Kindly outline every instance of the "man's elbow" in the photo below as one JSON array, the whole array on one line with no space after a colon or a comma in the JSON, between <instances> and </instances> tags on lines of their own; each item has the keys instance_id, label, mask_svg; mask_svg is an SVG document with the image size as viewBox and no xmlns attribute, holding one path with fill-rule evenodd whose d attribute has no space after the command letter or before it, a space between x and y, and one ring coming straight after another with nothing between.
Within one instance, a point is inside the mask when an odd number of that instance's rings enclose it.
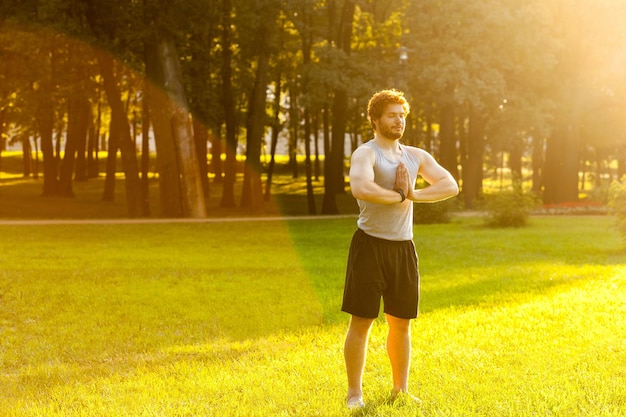
<instances>
[{"instance_id":1,"label":"man's elbow","mask_svg":"<svg viewBox=\"0 0 626 417\"><path fill-rule=\"evenodd\" d=\"M459 187L457 183L454 179L451 179L450 182L450 197L453 197L458 195L459 193Z\"/></svg>"},{"instance_id":2,"label":"man's elbow","mask_svg":"<svg viewBox=\"0 0 626 417\"><path fill-rule=\"evenodd\" d=\"M364 200L367 199L367 195L364 191L357 188L352 188L351 191L352 196L356 199L360 200Z\"/></svg>"},{"instance_id":3,"label":"man's elbow","mask_svg":"<svg viewBox=\"0 0 626 417\"><path fill-rule=\"evenodd\" d=\"M440 180L440 185L443 186L439 189L445 194L445 198L449 198L457 196L459 193L459 187L455 179L451 177Z\"/></svg>"}]
</instances>

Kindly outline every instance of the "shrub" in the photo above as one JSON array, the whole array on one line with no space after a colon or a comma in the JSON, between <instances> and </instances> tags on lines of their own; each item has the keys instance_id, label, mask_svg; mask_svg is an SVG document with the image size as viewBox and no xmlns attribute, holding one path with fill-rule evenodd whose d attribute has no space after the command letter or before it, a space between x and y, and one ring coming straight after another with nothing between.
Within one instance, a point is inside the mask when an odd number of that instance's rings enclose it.
<instances>
[{"instance_id":1,"label":"shrub","mask_svg":"<svg viewBox=\"0 0 626 417\"><path fill-rule=\"evenodd\" d=\"M616 180L612 182L609 191L608 206L615 217L617 229L623 241L626 243L626 176L620 181Z\"/></svg>"},{"instance_id":2,"label":"shrub","mask_svg":"<svg viewBox=\"0 0 626 417\"><path fill-rule=\"evenodd\" d=\"M519 187L514 189L500 192L489 199L486 204L487 217L485 217L487 225L493 227L522 227L527 225L530 210L534 203L534 198L523 193Z\"/></svg>"},{"instance_id":3,"label":"shrub","mask_svg":"<svg viewBox=\"0 0 626 417\"><path fill-rule=\"evenodd\" d=\"M455 202L451 199L433 203L426 203L414 204L413 221L414 224L431 224L450 223L450 211Z\"/></svg>"}]
</instances>

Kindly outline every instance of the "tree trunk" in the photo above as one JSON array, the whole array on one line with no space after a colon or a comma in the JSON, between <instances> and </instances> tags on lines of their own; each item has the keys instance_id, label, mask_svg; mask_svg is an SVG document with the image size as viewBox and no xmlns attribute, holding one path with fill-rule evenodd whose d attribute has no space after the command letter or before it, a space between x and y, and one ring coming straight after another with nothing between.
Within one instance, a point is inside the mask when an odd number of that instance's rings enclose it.
<instances>
[{"instance_id":1,"label":"tree trunk","mask_svg":"<svg viewBox=\"0 0 626 417\"><path fill-rule=\"evenodd\" d=\"M145 84L146 89L144 93L149 106L152 125L155 138L156 158L159 187L160 216L169 218L183 217L179 163L176 155L173 134L169 120L171 113L170 102L158 86L163 78L155 43L151 41L145 43L146 74L152 83Z\"/></svg>"},{"instance_id":2,"label":"tree trunk","mask_svg":"<svg viewBox=\"0 0 626 417\"><path fill-rule=\"evenodd\" d=\"M107 142L107 157L105 165L105 180L102 201L114 201L115 197L116 174L117 160L117 155L119 148L119 129L117 122L113 119L111 119L109 125L109 138Z\"/></svg>"},{"instance_id":3,"label":"tree trunk","mask_svg":"<svg viewBox=\"0 0 626 417\"><path fill-rule=\"evenodd\" d=\"M463 191L465 206L466 209L472 209L474 200L478 197L481 189L483 176L484 133L485 119L474 110L470 110L469 129L466 144L465 154L462 172L463 180Z\"/></svg>"},{"instance_id":4,"label":"tree trunk","mask_svg":"<svg viewBox=\"0 0 626 417\"><path fill-rule=\"evenodd\" d=\"M91 105L89 101L86 97L78 96L74 105L76 114L75 118L76 152L76 157L74 171L74 180L79 181L85 181L87 178L87 164L86 160L87 144L89 133L89 129L91 122ZM69 117L68 115L68 136L69 134Z\"/></svg>"},{"instance_id":5,"label":"tree trunk","mask_svg":"<svg viewBox=\"0 0 626 417\"><path fill-rule=\"evenodd\" d=\"M307 195L308 212L311 216L316 214L315 198L312 181L313 172L311 158L311 141L312 137L311 130L311 104L307 99L304 106L304 132L305 154L305 168ZM313 39L309 30L302 35L302 43L303 63L305 70L309 68L311 61ZM307 71L306 70L302 83L303 90L302 92L304 96L308 96L310 83ZM312 15L309 10L304 9L304 18L308 26L312 28Z\"/></svg>"},{"instance_id":6,"label":"tree trunk","mask_svg":"<svg viewBox=\"0 0 626 417\"><path fill-rule=\"evenodd\" d=\"M578 183L580 140L579 135L572 131L573 126L563 126L554 130L552 134L547 141L545 162L543 171L544 173L544 191L543 200L545 204L556 204L566 202L578 201Z\"/></svg>"},{"instance_id":7,"label":"tree trunk","mask_svg":"<svg viewBox=\"0 0 626 417\"><path fill-rule=\"evenodd\" d=\"M39 153L39 147L37 141L37 137L36 134L33 138L33 147L35 152L34 156L33 165L33 179L38 180L39 178L39 161L38 157Z\"/></svg>"},{"instance_id":8,"label":"tree trunk","mask_svg":"<svg viewBox=\"0 0 626 417\"><path fill-rule=\"evenodd\" d=\"M263 139L266 115L266 91L268 80L270 53L268 47L260 47L257 66L255 81L248 108L247 127L246 158L244 177L244 185L242 195L241 206L250 208L253 213L262 213L264 210L263 187L261 177L262 167L260 161L261 147L261 143ZM267 39L269 35L269 30L263 26L259 33L259 39Z\"/></svg>"},{"instance_id":9,"label":"tree trunk","mask_svg":"<svg viewBox=\"0 0 626 417\"><path fill-rule=\"evenodd\" d=\"M183 213L185 217L198 218L206 217L206 203L201 181L197 155L186 97L182 82L182 76L178 56L173 39L165 34L156 34L156 42L159 61L162 69L161 73L163 77L162 82L159 87L163 88L171 102L172 113L168 118L173 136L176 153L181 176L181 194L183 205Z\"/></svg>"},{"instance_id":10,"label":"tree trunk","mask_svg":"<svg viewBox=\"0 0 626 417\"><path fill-rule=\"evenodd\" d=\"M76 159L76 163L74 173L74 179L77 181L87 181L87 161L86 157L87 149L87 144L91 122L91 105L88 99L81 97L80 101L76 103L78 107L77 124Z\"/></svg>"},{"instance_id":11,"label":"tree trunk","mask_svg":"<svg viewBox=\"0 0 626 417\"><path fill-rule=\"evenodd\" d=\"M232 82L232 37L231 30L232 20L231 16L232 10L232 5L231 0L223 0L222 3L222 65L221 69L222 87L222 101L224 109L224 121L226 133L226 160L224 166L223 192L220 207L229 208L235 207L234 185L236 180L237 134L235 106Z\"/></svg>"},{"instance_id":12,"label":"tree trunk","mask_svg":"<svg viewBox=\"0 0 626 417\"><path fill-rule=\"evenodd\" d=\"M332 188L333 184L330 180L332 176L331 146L330 119L329 110L329 106L325 105L323 116L323 126L324 156L324 195L322 205L322 214L336 214L338 211L336 203L335 194Z\"/></svg>"},{"instance_id":13,"label":"tree trunk","mask_svg":"<svg viewBox=\"0 0 626 417\"><path fill-rule=\"evenodd\" d=\"M144 93L142 103L142 122L141 126L142 136L141 161L141 172L142 206L142 211L148 217L151 213L149 201L149 179L150 157L150 146L149 142L150 138L150 122L151 124L149 101L146 95L148 89L147 82L144 80Z\"/></svg>"},{"instance_id":14,"label":"tree trunk","mask_svg":"<svg viewBox=\"0 0 626 417\"><path fill-rule=\"evenodd\" d=\"M426 131L424 141L424 150L432 154L433 152L432 148L433 134L432 117L432 113L428 107L425 115L426 123Z\"/></svg>"},{"instance_id":15,"label":"tree trunk","mask_svg":"<svg viewBox=\"0 0 626 417\"><path fill-rule=\"evenodd\" d=\"M541 192L542 185L543 171L544 148L545 142L544 138L534 137L532 143L532 189L533 193L538 194Z\"/></svg>"},{"instance_id":16,"label":"tree trunk","mask_svg":"<svg viewBox=\"0 0 626 417\"><path fill-rule=\"evenodd\" d=\"M0 175L2 172L2 153L6 148L5 126L5 120L6 110L7 109L4 108L0 109Z\"/></svg>"},{"instance_id":17,"label":"tree trunk","mask_svg":"<svg viewBox=\"0 0 626 417\"><path fill-rule=\"evenodd\" d=\"M66 140L64 156L61 165L59 182L61 195L71 197L74 195L72 186L73 174L79 172L79 167L83 172L83 176L75 175L80 179L84 179L85 162L84 154L88 128L89 106L87 99L77 92L72 92L69 98L68 106L67 140ZM82 166L77 166L77 156L81 149L83 153Z\"/></svg>"},{"instance_id":18,"label":"tree trunk","mask_svg":"<svg viewBox=\"0 0 626 417\"><path fill-rule=\"evenodd\" d=\"M274 118L272 128L272 132L270 148L270 159L267 172L267 178L266 182L265 195L264 194L265 201L269 201L271 194L271 190L272 180L275 163L275 157L278 139L281 127L280 119L282 86L281 78L282 76L279 70L275 82L275 88L273 108L274 114Z\"/></svg>"},{"instance_id":19,"label":"tree trunk","mask_svg":"<svg viewBox=\"0 0 626 417\"><path fill-rule=\"evenodd\" d=\"M130 125L122 100L113 66L114 64L112 57L106 53L98 52L97 55L100 66L104 89L106 93L109 105L111 109L111 118L119 132L119 147L121 152L122 164L125 175L125 183L126 199L129 217L133 218L142 215L142 200L140 183L139 178L139 171L135 146L132 140L130 129Z\"/></svg>"},{"instance_id":20,"label":"tree trunk","mask_svg":"<svg viewBox=\"0 0 626 417\"><path fill-rule=\"evenodd\" d=\"M311 157L311 120L310 111L307 104L304 111L305 151L305 164L306 184L307 192L308 214L315 215L316 211L315 199L312 181L312 177L313 173Z\"/></svg>"},{"instance_id":21,"label":"tree trunk","mask_svg":"<svg viewBox=\"0 0 626 417\"><path fill-rule=\"evenodd\" d=\"M32 151L30 143L30 139L28 136L24 136L21 140L22 144L23 162L23 174L24 178L28 177L32 174L33 170L33 166Z\"/></svg>"},{"instance_id":22,"label":"tree trunk","mask_svg":"<svg viewBox=\"0 0 626 417\"><path fill-rule=\"evenodd\" d=\"M314 147L315 153L314 174L315 180L318 181L321 173L320 160L319 132L320 128L319 123L320 116L320 112L318 108L314 117L313 122Z\"/></svg>"},{"instance_id":23,"label":"tree trunk","mask_svg":"<svg viewBox=\"0 0 626 417\"><path fill-rule=\"evenodd\" d=\"M322 212L326 214L335 214L339 212L336 203L336 194L345 192L344 161L344 153L345 137L348 114L348 95L345 88L335 89L332 107L332 133L330 155L326 154L330 159L325 176L325 191ZM336 18L334 14L334 1L329 8L330 29L337 27L336 32L331 35L331 39L336 43L337 47L347 55L350 55L354 16L356 8L355 0L344 0L339 25L332 25Z\"/></svg>"},{"instance_id":24,"label":"tree trunk","mask_svg":"<svg viewBox=\"0 0 626 417\"><path fill-rule=\"evenodd\" d=\"M335 91L335 95L332 112L331 156L332 170L332 176L331 181L333 184L332 189L335 194L343 193L345 190L344 161L345 157L345 137L347 128L348 106L348 95L346 90Z\"/></svg>"},{"instance_id":25,"label":"tree trunk","mask_svg":"<svg viewBox=\"0 0 626 417\"><path fill-rule=\"evenodd\" d=\"M290 106L289 111L289 116L290 124L289 129L290 131L288 148L289 158L289 165L291 168L293 180L299 177L297 158L297 146L299 134L299 121L300 123L299 109L298 96L296 92L296 88L290 88L289 91L290 98L289 102Z\"/></svg>"},{"instance_id":26,"label":"tree trunk","mask_svg":"<svg viewBox=\"0 0 626 417\"><path fill-rule=\"evenodd\" d=\"M347 102L347 94L343 91L336 91L332 106L332 129L328 144L328 148L325 148L326 156L324 190L324 195L322 209L322 214L338 214L339 212L336 202L336 196L343 188L343 149L345 141L345 129Z\"/></svg>"},{"instance_id":27,"label":"tree trunk","mask_svg":"<svg viewBox=\"0 0 626 417\"><path fill-rule=\"evenodd\" d=\"M100 103L98 102L96 119L96 123L90 122L89 127L87 141L87 147L86 174L87 178L97 178L99 174L98 159L98 148L99 126L101 115Z\"/></svg>"},{"instance_id":28,"label":"tree trunk","mask_svg":"<svg viewBox=\"0 0 626 417\"><path fill-rule=\"evenodd\" d=\"M196 152L198 160L198 168L204 196L208 198L210 194L210 188L208 178L208 161L207 154L208 132L206 127L201 121L194 117L192 120L193 133L194 137L194 141L196 148Z\"/></svg>"},{"instance_id":29,"label":"tree trunk","mask_svg":"<svg viewBox=\"0 0 626 417\"><path fill-rule=\"evenodd\" d=\"M510 145L509 154L509 166L513 183L521 183L523 179L522 165L523 151L524 146L523 142L519 139L514 139Z\"/></svg>"},{"instance_id":30,"label":"tree trunk","mask_svg":"<svg viewBox=\"0 0 626 417\"><path fill-rule=\"evenodd\" d=\"M214 182L219 183L223 183L223 166L221 158L222 152L222 142L221 135L210 134L211 148L211 160L209 168L209 171L214 174Z\"/></svg>"},{"instance_id":31,"label":"tree trunk","mask_svg":"<svg viewBox=\"0 0 626 417\"><path fill-rule=\"evenodd\" d=\"M53 135L54 118L53 107L51 99L51 84L49 80L43 80L38 91L38 102L36 114L36 119L41 142L41 148L43 159L43 196L50 196L57 195L58 191L58 168L57 159L54 152Z\"/></svg>"},{"instance_id":32,"label":"tree trunk","mask_svg":"<svg viewBox=\"0 0 626 417\"><path fill-rule=\"evenodd\" d=\"M458 163L457 158L457 146L455 134L455 115L453 103L443 104L441 109L440 122L440 130L439 135L441 159L441 165L449 171L455 179L459 179ZM463 184L463 191L465 191L465 184Z\"/></svg>"}]
</instances>

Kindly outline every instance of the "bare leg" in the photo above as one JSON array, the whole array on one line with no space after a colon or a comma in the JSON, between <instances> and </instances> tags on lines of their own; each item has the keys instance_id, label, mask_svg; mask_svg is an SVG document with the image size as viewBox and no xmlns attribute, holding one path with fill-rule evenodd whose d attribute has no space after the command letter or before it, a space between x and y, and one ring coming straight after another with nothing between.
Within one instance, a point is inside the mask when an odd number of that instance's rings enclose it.
<instances>
[{"instance_id":1,"label":"bare leg","mask_svg":"<svg viewBox=\"0 0 626 417\"><path fill-rule=\"evenodd\" d=\"M386 315L389 330L387 342L387 348L392 370L394 389L394 395L403 392L408 392L408 383L411 351L410 328L410 320L398 318L390 315Z\"/></svg>"},{"instance_id":2,"label":"bare leg","mask_svg":"<svg viewBox=\"0 0 626 417\"><path fill-rule=\"evenodd\" d=\"M353 315L351 318L349 329L345 340L344 353L348 383L348 400L356 397L360 398L362 395L362 379L366 358L369 333L374 319L357 317Z\"/></svg>"}]
</instances>

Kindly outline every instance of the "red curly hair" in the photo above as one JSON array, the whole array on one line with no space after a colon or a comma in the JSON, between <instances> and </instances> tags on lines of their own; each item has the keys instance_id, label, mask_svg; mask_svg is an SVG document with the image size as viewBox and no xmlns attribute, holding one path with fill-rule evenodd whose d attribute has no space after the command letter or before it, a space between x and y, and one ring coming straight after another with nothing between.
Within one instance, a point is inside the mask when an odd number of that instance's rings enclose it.
<instances>
[{"instance_id":1,"label":"red curly hair","mask_svg":"<svg viewBox=\"0 0 626 417\"><path fill-rule=\"evenodd\" d=\"M374 94L369 101L367 110L368 112L368 119L373 129L376 129L374 121L381 118L384 110L390 104L401 104L407 117L410 111L410 107L404 96L404 93L394 89L380 91Z\"/></svg>"}]
</instances>

